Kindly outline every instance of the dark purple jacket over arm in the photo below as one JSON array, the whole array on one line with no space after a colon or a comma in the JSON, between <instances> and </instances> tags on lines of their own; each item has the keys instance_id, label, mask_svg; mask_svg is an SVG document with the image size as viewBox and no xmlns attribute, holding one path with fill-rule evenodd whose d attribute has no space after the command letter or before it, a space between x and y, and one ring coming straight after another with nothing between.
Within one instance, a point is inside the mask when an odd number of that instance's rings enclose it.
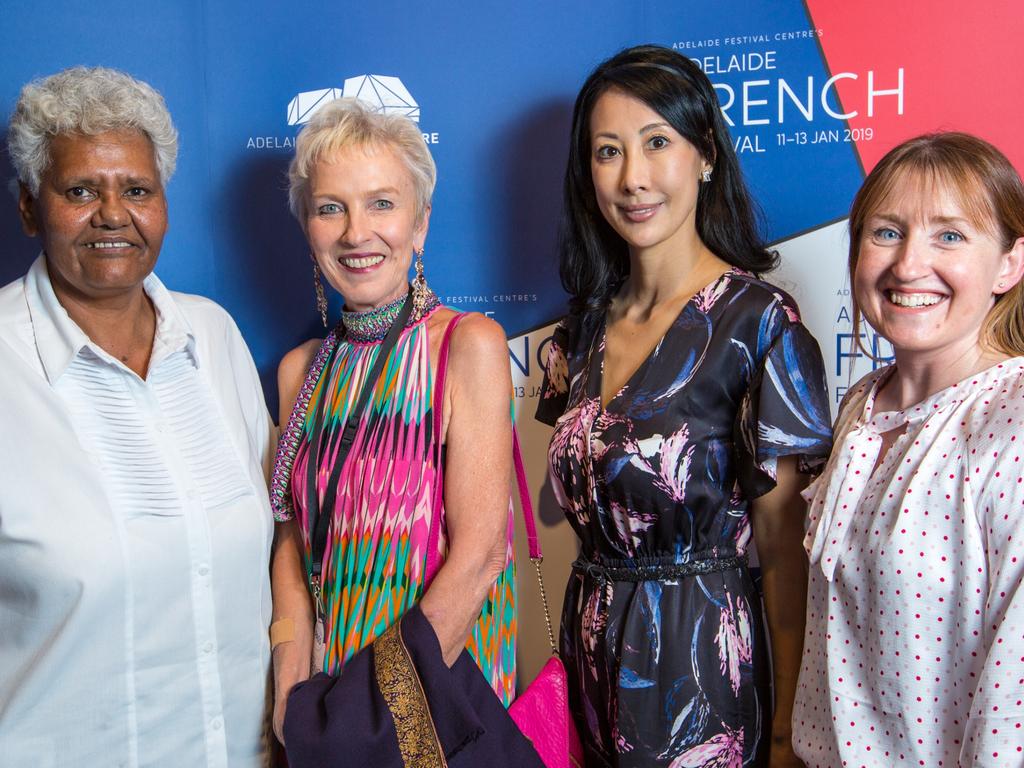
<instances>
[{"instance_id":1,"label":"dark purple jacket over arm","mask_svg":"<svg viewBox=\"0 0 1024 768\"><path fill-rule=\"evenodd\" d=\"M288 699L284 728L289 768L416 768L486 766L490 768L544 768L539 756L519 730L468 653L464 650L450 670L444 662L436 635L418 607L412 607L392 629L347 662L340 678L320 674L295 686Z\"/></svg>"}]
</instances>

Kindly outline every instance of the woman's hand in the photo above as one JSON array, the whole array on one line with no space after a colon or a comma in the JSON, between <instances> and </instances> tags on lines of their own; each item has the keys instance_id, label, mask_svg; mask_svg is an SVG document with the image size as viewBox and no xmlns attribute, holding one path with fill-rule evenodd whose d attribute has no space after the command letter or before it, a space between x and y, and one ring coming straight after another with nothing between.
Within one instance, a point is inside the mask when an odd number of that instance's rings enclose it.
<instances>
[{"instance_id":1,"label":"woman's hand","mask_svg":"<svg viewBox=\"0 0 1024 768\"><path fill-rule=\"evenodd\" d=\"M275 681L275 698L273 708L273 716L272 725L274 734L277 740L282 745L286 744L283 733L283 727L286 708L287 696L279 697L277 693L276 679Z\"/></svg>"},{"instance_id":2,"label":"woman's hand","mask_svg":"<svg viewBox=\"0 0 1024 768\"><path fill-rule=\"evenodd\" d=\"M790 735L792 712L802 655L805 619L808 566L803 541L806 505L799 493L807 486L808 477L797 472L797 457L782 457L777 462L777 483L773 490L753 502L751 516L754 538L761 570L764 601L771 642L774 676L775 702L770 767L776 768L802 765L793 752Z\"/></svg>"},{"instance_id":3,"label":"woman's hand","mask_svg":"<svg viewBox=\"0 0 1024 768\"><path fill-rule=\"evenodd\" d=\"M451 666L458 658L493 584L506 566L508 522L512 464L511 451L511 378L506 337L498 324L476 313L463 319L452 334L445 398L447 419L442 432L447 447L444 498L449 545L448 556L419 605L437 635L445 661ZM432 332L440 335L443 319Z\"/></svg>"}]
</instances>

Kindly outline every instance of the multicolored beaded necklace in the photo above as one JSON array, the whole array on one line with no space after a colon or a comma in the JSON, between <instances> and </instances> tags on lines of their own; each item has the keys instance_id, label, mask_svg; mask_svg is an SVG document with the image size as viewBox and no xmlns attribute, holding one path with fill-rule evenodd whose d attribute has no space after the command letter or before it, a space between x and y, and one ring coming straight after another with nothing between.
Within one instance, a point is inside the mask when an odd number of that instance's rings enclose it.
<instances>
[{"instance_id":1,"label":"multicolored beaded necklace","mask_svg":"<svg viewBox=\"0 0 1024 768\"><path fill-rule=\"evenodd\" d=\"M392 302L370 310L359 312L343 311L341 321L344 328L345 339L351 343L362 344L382 341L405 303L407 296L403 294ZM440 304L439 298L428 288L422 315L424 316ZM406 325L413 325L418 319L413 314Z\"/></svg>"}]
</instances>

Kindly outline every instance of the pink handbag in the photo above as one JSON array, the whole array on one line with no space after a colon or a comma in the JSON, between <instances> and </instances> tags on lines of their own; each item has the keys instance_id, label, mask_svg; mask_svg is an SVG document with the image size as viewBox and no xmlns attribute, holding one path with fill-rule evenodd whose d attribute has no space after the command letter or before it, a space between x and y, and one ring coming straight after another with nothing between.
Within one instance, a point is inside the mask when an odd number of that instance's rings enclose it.
<instances>
[{"instance_id":1,"label":"pink handbag","mask_svg":"<svg viewBox=\"0 0 1024 768\"><path fill-rule=\"evenodd\" d=\"M547 768L583 768L583 749L569 708L567 673L559 656L553 633L550 612L542 575L541 565L543 561L517 432L513 429L513 454L516 476L527 535L529 554L536 571L552 655L534 680L511 705L509 713L525 736L531 741Z\"/></svg>"},{"instance_id":2,"label":"pink handbag","mask_svg":"<svg viewBox=\"0 0 1024 768\"><path fill-rule=\"evenodd\" d=\"M529 554L536 571L552 655L535 679L513 702L508 713L522 732L530 741L547 768L583 768L583 749L569 708L567 673L557 651L541 568L543 560L517 432L513 429L513 455L516 478L527 537ZM425 583L429 584L439 568L438 540L441 524L443 484L443 469L441 463L440 438L442 423L443 395L451 333L463 315L457 315L447 326L440 350L438 368L435 380L433 411L433 433L435 437L435 465L438 469L433 504L433 516L429 533Z\"/></svg>"}]
</instances>

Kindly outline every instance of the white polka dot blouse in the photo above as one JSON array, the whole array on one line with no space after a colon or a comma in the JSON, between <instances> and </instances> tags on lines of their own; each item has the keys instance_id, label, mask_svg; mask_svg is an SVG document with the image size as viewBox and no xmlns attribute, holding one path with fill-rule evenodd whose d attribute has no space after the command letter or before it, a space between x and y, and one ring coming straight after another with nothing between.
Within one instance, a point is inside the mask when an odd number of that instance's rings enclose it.
<instances>
[{"instance_id":1,"label":"white polka dot blouse","mask_svg":"<svg viewBox=\"0 0 1024 768\"><path fill-rule=\"evenodd\" d=\"M911 766L1024 766L1024 529L1024 358L1013 358L946 389L904 411L874 413L875 393L892 369L882 369L867 376L849 394L837 420L834 449L824 474L804 493L810 504L805 544L810 560L807 624L803 661L793 720L795 749L808 767ZM884 433L899 435L880 457Z\"/></svg>"}]
</instances>

